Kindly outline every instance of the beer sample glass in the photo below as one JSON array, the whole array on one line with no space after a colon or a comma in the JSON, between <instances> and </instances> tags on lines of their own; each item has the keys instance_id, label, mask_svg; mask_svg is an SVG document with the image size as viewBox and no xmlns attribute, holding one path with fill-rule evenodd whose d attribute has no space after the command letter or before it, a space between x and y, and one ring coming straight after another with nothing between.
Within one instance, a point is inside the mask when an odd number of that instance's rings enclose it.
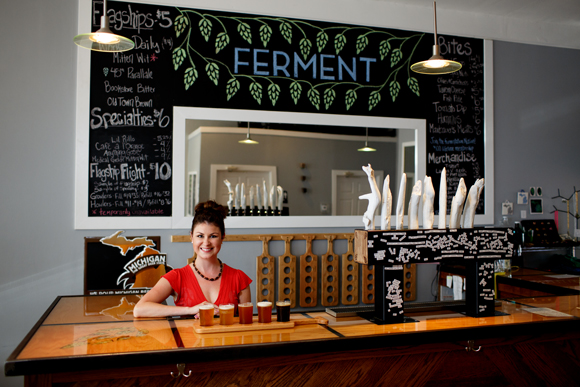
<instances>
[{"instance_id":1,"label":"beer sample glass","mask_svg":"<svg viewBox=\"0 0 580 387\"><path fill-rule=\"evenodd\" d=\"M269 323L271 322L272 312L272 303L267 301L262 301L264 302L259 302L257 303L258 311L258 322L261 323Z\"/></svg>"},{"instance_id":2,"label":"beer sample glass","mask_svg":"<svg viewBox=\"0 0 580 387\"><path fill-rule=\"evenodd\" d=\"M280 322L286 322L290 321L290 305L291 305L290 301L277 301L276 303L277 321Z\"/></svg>"},{"instance_id":3,"label":"beer sample glass","mask_svg":"<svg viewBox=\"0 0 580 387\"><path fill-rule=\"evenodd\" d=\"M201 305L199 308L200 322L200 326L211 326L213 325L214 315L214 306L211 304L204 304L206 305Z\"/></svg>"},{"instance_id":4,"label":"beer sample glass","mask_svg":"<svg viewBox=\"0 0 580 387\"><path fill-rule=\"evenodd\" d=\"M238 304L239 319L239 323L242 324L252 324L253 322L253 305L251 302L248 302L244 303Z\"/></svg>"},{"instance_id":5,"label":"beer sample glass","mask_svg":"<svg viewBox=\"0 0 580 387\"><path fill-rule=\"evenodd\" d=\"M220 316L220 325L233 325L234 321L234 305L232 304L222 304L219 306Z\"/></svg>"}]
</instances>

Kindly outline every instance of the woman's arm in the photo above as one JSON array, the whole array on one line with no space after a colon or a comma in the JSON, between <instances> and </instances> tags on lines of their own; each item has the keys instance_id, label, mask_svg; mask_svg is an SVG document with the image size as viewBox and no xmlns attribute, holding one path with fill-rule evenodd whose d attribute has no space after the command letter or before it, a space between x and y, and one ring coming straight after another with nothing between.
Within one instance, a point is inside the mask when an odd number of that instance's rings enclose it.
<instances>
[{"instance_id":1,"label":"woman's arm","mask_svg":"<svg viewBox=\"0 0 580 387\"><path fill-rule=\"evenodd\" d=\"M251 302L251 292L249 284L248 286L239 293L238 297L240 301L239 300L240 303Z\"/></svg>"},{"instance_id":2,"label":"woman's arm","mask_svg":"<svg viewBox=\"0 0 580 387\"><path fill-rule=\"evenodd\" d=\"M199 305L206 304L210 304L206 301L196 306L188 307L174 306L160 304L170 296L174 294L174 292L168 280L161 278L153 288L141 298L134 308L133 313L134 317L160 317L184 315L196 315L199 311Z\"/></svg>"}]
</instances>

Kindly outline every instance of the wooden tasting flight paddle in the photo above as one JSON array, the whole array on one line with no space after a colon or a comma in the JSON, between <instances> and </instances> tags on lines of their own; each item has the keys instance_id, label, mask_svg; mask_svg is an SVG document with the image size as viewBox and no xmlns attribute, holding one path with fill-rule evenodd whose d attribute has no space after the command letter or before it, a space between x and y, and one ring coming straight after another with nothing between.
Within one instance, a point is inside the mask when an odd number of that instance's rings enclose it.
<instances>
[{"instance_id":1,"label":"wooden tasting flight paddle","mask_svg":"<svg viewBox=\"0 0 580 387\"><path fill-rule=\"evenodd\" d=\"M281 322L273 321L270 323L258 323L257 316L254 316L253 324L238 324L239 318L234 318L234 325L223 325L215 324L212 326L200 326L200 321L198 320L194 321L193 326L195 333L211 333L232 332L253 331L292 328L299 325L309 325L313 324L328 325L328 320L321 317L312 318L294 319L287 322Z\"/></svg>"}]
</instances>

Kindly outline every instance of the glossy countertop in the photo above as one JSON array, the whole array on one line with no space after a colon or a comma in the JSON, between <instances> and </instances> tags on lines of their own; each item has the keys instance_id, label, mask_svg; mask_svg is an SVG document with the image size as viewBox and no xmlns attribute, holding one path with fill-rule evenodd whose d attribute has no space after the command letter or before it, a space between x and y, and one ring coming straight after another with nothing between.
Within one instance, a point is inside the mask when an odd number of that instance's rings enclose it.
<instances>
[{"instance_id":1,"label":"glossy countertop","mask_svg":"<svg viewBox=\"0 0 580 387\"><path fill-rule=\"evenodd\" d=\"M502 283L550 292L561 295L565 293L570 294L580 294L580 276L575 274L568 274L544 271L535 269L523 268L516 268L507 276L497 276L499 283Z\"/></svg>"},{"instance_id":2,"label":"glossy countertop","mask_svg":"<svg viewBox=\"0 0 580 387\"><path fill-rule=\"evenodd\" d=\"M126 364L145 365L149 361L157 363L162 360L175 363L177 357L193 361L241 356L274 355L279 352L294 353L341 350L346 347L351 349L416 344L498 335L513 335L526 331L531 333L548 329L580 329L580 295L508 300L503 301L496 309L496 316L475 318L451 311L426 312L407 315L415 321L398 324L376 325L361 317L335 318L323 312L293 313L290 319L295 320L313 317L322 317L328 320L328 325L313 324L296 326L292 328L215 333L196 333L194 329L195 320L190 318L173 318L139 319L133 317L132 312L138 296L67 296L58 298L6 362L5 371L7 375L21 375L50 369L54 372L65 372L72 361L77 368L94 368L94 360L98 359L101 365L114 367L114 357L121 357Z\"/></svg>"}]
</instances>

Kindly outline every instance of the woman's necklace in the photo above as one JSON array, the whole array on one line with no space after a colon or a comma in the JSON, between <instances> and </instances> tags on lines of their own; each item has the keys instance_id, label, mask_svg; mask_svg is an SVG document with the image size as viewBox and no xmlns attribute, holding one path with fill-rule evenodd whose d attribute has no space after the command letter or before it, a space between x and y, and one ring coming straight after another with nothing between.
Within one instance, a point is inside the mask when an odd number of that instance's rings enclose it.
<instances>
[{"instance_id":1,"label":"woman's necklace","mask_svg":"<svg viewBox=\"0 0 580 387\"><path fill-rule=\"evenodd\" d=\"M200 272L197 268L196 265L196 260L193 261L193 267L197 274L203 278L204 279L210 281L215 281L219 279L221 277L223 269L223 264L219 258L218 259L218 260L220 264L220 271L217 277L213 278L208 278L202 274Z\"/></svg>"}]
</instances>

